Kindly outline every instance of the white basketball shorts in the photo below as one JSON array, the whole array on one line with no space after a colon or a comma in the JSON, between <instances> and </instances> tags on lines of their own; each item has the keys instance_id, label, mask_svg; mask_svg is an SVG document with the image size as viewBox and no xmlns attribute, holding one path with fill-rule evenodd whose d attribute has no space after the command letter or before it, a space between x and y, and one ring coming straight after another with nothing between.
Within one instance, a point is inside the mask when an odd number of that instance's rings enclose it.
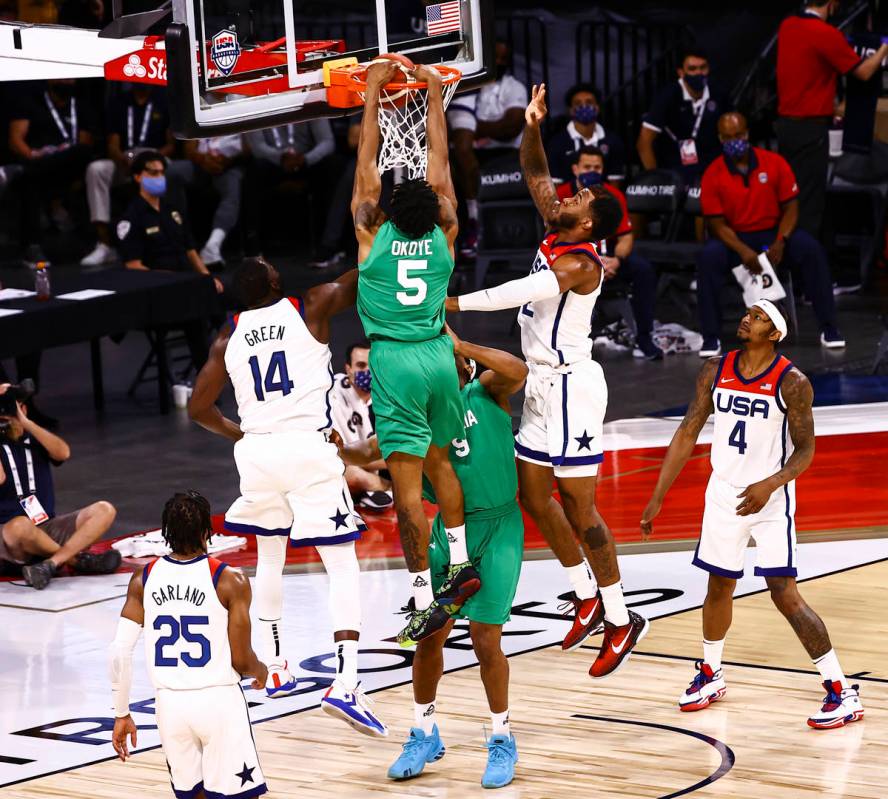
<instances>
[{"instance_id":1,"label":"white basketball shorts","mask_svg":"<svg viewBox=\"0 0 888 799\"><path fill-rule=\"evenodd\" d=\"M608 396L607 386L601 366L593 359L558 368L530 363L523 410L515 447L517 459L553 468L556 477L584 477L597 475L599 466L603 459L603 425Z\"/></svg>"},{"instance_id":2,"label":"white basketball shorts","mask_svg":"<svg viewBox=\"0 0 888 799\"><path fill-rule=\"evenodd\" d=\"M756 563L754 571L756 576L797 576L795 510L795 486L792 482L774 492L766 504L757 514L738 516L735 509L743 500L738 496L745 488L732 486L712 473L705 494L705 507L700 538L693 560L694 565L712 573L727 577L738 578L743 576L745 553L750 537L754 539L756 546Z\"/></svg>"},{"instance_id":3,"label":"white basketball shorts","mask_svg":"<svg viewBox=\"0 0 888 799\"><path fill-rule=\"evenodd\" d=\"M252 733L246 700L239 684L192 690L158 689L156 696L156 720L164 754L168 763L173 790L177 799L192 799L202 791L208 799L246 799L268 793Z\"/></svg>"},{"instance_id":4,"label":"white basketball shorts","mask_svg":"<svg viewBox=\"0 0 888 799\"><path fill-rule=\"evenodd\" d=\"M344 476L344 466L335 447L322 432L291 431L282 433L248 434L234 445L234 455L240 478L241 497L232 504L225 516L225 529L241 534L288 535L292 546L318 546L338 544L358 539L366 526L354 509Z\"/></svg>"}]
</instances>

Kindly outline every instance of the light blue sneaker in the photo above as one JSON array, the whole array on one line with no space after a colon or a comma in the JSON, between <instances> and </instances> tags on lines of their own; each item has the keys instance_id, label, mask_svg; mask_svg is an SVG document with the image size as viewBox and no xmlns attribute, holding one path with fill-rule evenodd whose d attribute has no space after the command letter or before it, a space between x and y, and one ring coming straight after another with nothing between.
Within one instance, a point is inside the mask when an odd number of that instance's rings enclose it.
<instances>
[{"instance_id":1,"label":"light blue sneaker","mask_svg":"<svg viewBox=\"0 0 888 799\"><path fill-rule=\"evenodd\" d=\"M440 738L438 728L434 725L431 733L426 735L421 728L412 727L407 740L403 745L402 753L389 769L386 775L392 780L402 780L419 776L427 763L435 762L443 757L446 750Z\"/></svg>"},{"instance_id":2,"label":"light blue sneaker","mask_svg":"<svg viewBox=\"0 0 888 799\"><path fill-rule=\"evenodd\" d=\"M503 787L511 783L514 777L515 764L518 760L518 753L514 736L509 736L500 734L491 736L487 743L488 753L488 762L481 783L484 788L496 788Z\"/></svg>"}]
</instances>

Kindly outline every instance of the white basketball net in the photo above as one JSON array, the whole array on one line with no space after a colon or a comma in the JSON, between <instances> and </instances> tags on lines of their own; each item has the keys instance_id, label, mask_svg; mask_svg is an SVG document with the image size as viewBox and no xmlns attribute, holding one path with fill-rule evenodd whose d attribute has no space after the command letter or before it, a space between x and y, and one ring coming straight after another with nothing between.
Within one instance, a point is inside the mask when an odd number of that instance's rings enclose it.
<instances>
[{"instance_id":1,"label":"white basketball net","mask_svg":"<svg viewBox=\"0 0 888 799\"><path fill-rule=\"evenodd\" d=\"M405 168L409 179L425 178L427 166L426 123L428 97L427 88L402 89L385 87L381 90L378 116L381 138L378 166L380 174L396 168ZM446 109L456 90L459 80L453 80L442 85L443 104ZM359 91L360 99L365 100L365 92Z\"/></svg>"}]
</instances>

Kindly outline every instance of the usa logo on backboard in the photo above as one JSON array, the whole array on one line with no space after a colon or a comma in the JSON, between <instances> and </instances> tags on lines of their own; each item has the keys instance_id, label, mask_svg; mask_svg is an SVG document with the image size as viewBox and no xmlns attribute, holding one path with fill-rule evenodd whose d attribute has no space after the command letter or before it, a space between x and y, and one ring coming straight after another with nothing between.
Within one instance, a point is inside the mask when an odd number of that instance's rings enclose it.
<instances>
[{"instance_id":1,"label":"usa logo on backboard","mask_svg":"<svg viewBox=\"0 0 888 799\"><path fill-rule=\"evenodd\" d=\"M230 75L237 63L241 50L235 30L222 30L213 36L211 43L210 56L213 63L225 76Z\"/></svg>"}]
</instances>

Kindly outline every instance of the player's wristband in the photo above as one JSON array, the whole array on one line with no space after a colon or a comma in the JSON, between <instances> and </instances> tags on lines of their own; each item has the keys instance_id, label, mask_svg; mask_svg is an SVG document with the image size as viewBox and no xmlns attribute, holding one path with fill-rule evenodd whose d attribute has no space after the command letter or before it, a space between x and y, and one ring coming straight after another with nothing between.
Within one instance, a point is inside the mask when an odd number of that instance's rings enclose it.
<instances>
[{"instance_id":1,"label":"player's wristband","mask_svg":"<svg viewBox=\"0 0 888 799\"><path fill-rule=\"evenodd\" d=\"M458 298L460 310L467 311L494 311L518 307L527 303L552 298L562 293L557 278L553 272L546 269L519 279L510 281L495 287L463 295Z\"/></svg>"}]
</instances>

